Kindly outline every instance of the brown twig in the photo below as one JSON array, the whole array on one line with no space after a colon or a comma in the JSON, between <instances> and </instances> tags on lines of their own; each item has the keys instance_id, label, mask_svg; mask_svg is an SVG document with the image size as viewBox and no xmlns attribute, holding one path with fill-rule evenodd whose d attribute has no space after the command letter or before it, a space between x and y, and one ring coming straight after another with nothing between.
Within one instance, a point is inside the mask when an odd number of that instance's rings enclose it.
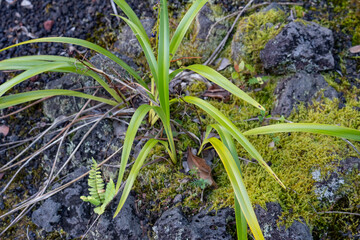
<instances>
[{"instance_id":1,"label":"brown twig","mask_svg":"<svg viewBox=\"0 0 360 240\"><path fill-rule=\"evenodd\" d=\"M200 59L203 57L183 57L173 60L169 61L171 62L174 62L179 61L183 59Z\"/></svg>"},{"instance_id":2,"label":"brown twig","mask_svg":"<svg viewBox=\"0 0 360 240\"><path fill-rule=\"evenodd\" d=\"M222 49L225 45L225 44L233 30L235 26L239 19L242 15L253 2L255 0L250 0L242 10L238 13L236 18L233 23L226 35L215 50L210 57L204 64L204 65L208 65L212 64Z\"/></svg>"}]
</instances>

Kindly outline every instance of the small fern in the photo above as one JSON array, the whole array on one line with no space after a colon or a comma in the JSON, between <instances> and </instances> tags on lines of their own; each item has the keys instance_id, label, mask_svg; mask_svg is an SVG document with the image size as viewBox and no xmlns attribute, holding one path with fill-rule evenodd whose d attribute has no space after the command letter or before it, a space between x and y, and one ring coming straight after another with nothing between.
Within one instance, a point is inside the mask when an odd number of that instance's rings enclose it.
<instances>
[{"instance_id":1,"label":"small fern","mask_svg":"<svg viewBox=\"0 0 360 240\"><path fill-rule=\"evenodd\" d=\"M94 212L100 215L104 212L107 205L109 204L116 194L115 187L113 180L111 178L107 186L105 191L104 187L105 185L103 180L101 176L101 173L96 161L92 159L93 163L89 175L88 183L89 187L89 192L90 196L83 196L79 197L84 201L89 202L94 205L100 207L94 208Z\"/></svg>"}]
</instances>

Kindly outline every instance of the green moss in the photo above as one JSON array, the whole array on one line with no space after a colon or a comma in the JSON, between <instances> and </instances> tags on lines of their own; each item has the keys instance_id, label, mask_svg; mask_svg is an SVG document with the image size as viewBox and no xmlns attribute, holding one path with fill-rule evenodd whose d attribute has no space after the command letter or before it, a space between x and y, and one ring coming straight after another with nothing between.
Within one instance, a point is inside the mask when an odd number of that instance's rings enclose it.
<instances>
[{"instance_id":1,"label":"green moss","mask_svg":"<svg viewBox=\"0 0 360 240\"><path fill-rule=\"evenodd\" d=\"M320 14L323 16L319 16L321 20L320 23L325 26L329 27L337 31L340 31L344 33L352 36L352 45L356 45L360 44L360 2L356 0L331 0L329 4L333 6L333 15L336 18L329 20L328 12Z\"/></svg>"},{"instance_id":2,"label":"green moss","mask_svg":"<svg viewBox=\"0 0 360 240\"><path fill-rule=\"evenodd\" d=\"M314 191L315 187L312 173L319 169L324 177L335 170L341 160L351 156L356 157L356 153L347 143L340 139L326 136L302 133L281 133L273 135L251 136L249 139L289 190L284 190L255 160L251 159L247 152L237 143L237 147L239 156L250 161L241 161L242 168L245 184L252 203L264 207L266 202L279 202L284 212L279 223L288 226L295 220L304 220L311 226L315 225L319 227L317 231L326 231L328 216L320 215L315 212L313 207L319 211L328 211L331 206L323 206ZM182 207L190 214L197 212L201 206L209 206L215 209L234 205L234 195L225 170L219 159L215 156L212 174L219 188L205 190L204 195L205 202L201 202L201 189L194 188L190 183L193 177L180 172L181 165L171 167L166 163L147 167L136 185L135 191L146 192L146 201L156 201L150 208L156 212L172 206L171 200L178 194L183 194ZM360 116L355 108L358 104L356 97L359 93L358 89L345 89L347 105L343 108L338 110L339 101L326 99L321 102L316 102L308 107L301 105L290 115L289 120L296 122L314 122L328 124L339 124L343 126L360 129ZM233 98L229 103L210 101L211 104L227 115L242 132L263 125L258 121L243 121L247 119L259 116L259 111L238 99ZM183 127L200 137L206 125L215 122L212 118L200 110L196 110L192 107L183 104L176 107L177 113L173 117L181 119ZM272 107L274 100L272 93L276 85L276 79L274 78L259 92L250 94L268 109ZM349 200L348 207L353 213L360 200L356 185L358 176L353 173L352 180L347 181L346 190ZM181 155L179 159L183 159L187 146L199 147L198 145L186 135L179 135L176 143ZM204 88L203 83L198 83L188 88L199 95ZM351 223L350 229L355 232L355 225L360 220L351 218L351 222L346 215L341 221ZM199 115L201 119L201 125L193 122ZM161 155L163 150L159 149L153 155ZM275 148L270 144L276 138ZM354 143L356 147L360 150L360 143ZM326 77L331 81L331 75Z\"/></svg>"},{"instance_id":3,"label":"green moss","mask_svg":"<svg viewBox=\"0 0 360 240\"><path fill-rule=\"evenodd\" d=\"M238 26L237 32L235 33L233 41L233 53L232 51L233 60L238 63L242 60L254 66L256 70L261 70L260 51L264 49L265 46L268 41L276 36L281 30L284 25L286 14L282 11L278 11L273 9L266 12L261 12L255 13L241 20Z\"/></svg>"}]
</instances>

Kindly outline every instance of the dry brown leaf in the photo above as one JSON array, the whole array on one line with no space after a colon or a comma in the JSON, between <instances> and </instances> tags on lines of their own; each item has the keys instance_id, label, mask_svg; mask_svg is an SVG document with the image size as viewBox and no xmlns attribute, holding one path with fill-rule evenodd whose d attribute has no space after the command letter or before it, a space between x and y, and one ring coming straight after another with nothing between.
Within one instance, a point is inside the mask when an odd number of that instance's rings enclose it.
<instances>
[{"instance_id":1,"label":"dry brown leaf","mask_svg":"<svg viewBox=\"0 0 360 240\"><path fill-rule=\"evenodd\" d=\"M0 128L0 134L3 134L4 137L8 135L9 131L9 127L5 125L1 125Z\"/></svg>"},{"instance_id":2,"label":"dry brown leaf","mask_svg":"<svg viewBox=\"0 0 360 240\"><path fill-rule=\"evenodd\" d=\"M211 169L209 165L207 164L205 160L201 158L196 156L192 153L191 148L188 148L187 155L187 164L188 162L189 169L196 169L198 172L198 176L202 179L207 180L210 184L216 188L217 188L217 185L213 179L211 173Z\"/></svg>"},{"instance_id":3,"label":"dry brown leaf","mask_svg":"<svg viewBox=\"0 0 360 240\"><path fill-rule=\"evenodd\" d=\"M360 45L358 45L351 47L349 50L350 52L356 54L354 53L359 53L360 51Z\"/></svg>"},{"instance_id":4,"label":"dry brown leaf","mask_svg":"<svg viewBox=\"0 0 360 240\"><path fill-rule=\"evenodd\" d=\"M209 87L203 95L204 97L208 97L215 98L219 99L225 102L229 101L230 99L230 95L232 94L226 90L215 84Z\"/></svg>"}]
</instances>

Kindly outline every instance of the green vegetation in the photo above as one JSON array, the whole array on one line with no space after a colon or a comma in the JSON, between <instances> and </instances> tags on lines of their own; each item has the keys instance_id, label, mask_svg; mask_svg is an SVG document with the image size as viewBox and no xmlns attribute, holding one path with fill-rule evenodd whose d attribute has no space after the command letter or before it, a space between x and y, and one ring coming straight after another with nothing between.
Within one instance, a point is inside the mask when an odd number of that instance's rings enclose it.
<instances>
[{"instance_id":1,"label":"green vegetation","mask_svg":"<svg viewBox=\"0 0 360 240\"><path fill-rule=\"evenodd\" d=\"M122 195L114 217L119 213L134 185L136 189L148 179L148 196L153 199L162 199L172 197L184 190L190 191L183 202L186 206L195 207L198 202L198 189L205 190L205 183L193 187L190 183L180 181L187 176L178 172L178 159L188 146L194 144L187 136L178 136L182 140L176 145L170 122L173 105L181 108L188 105L195 105L206 117L201 120L201 131L189 116L181 120L185 128L199 136L205 131L205 136L199 149L198 156L208 144L213 146L222 163L215 166L214 172L219 188L210 192L208 197L214 202L214 207L234 205L236 217L237 235L239 239L247 238L247 224L255 239L264 239L251 203L263 205L270 200L280 202L284 210L292 214L288 217L284 217L284 222L302 217L309 222L311 218L309 201L317 208L316 197L312 192L313 182L311 172L319 168L326 171L335 169L330 163L334 163L340 149L346 149L345 144L340 138L359 141L360 137L358 117L350 107L356 100L350 99L346 109L334 112L334 103L316 104L309 110L300 105L299 111L291 116L293 121L305 123L277 123L266 126L260 125L267 122L265 109L261 104L271 108L272 100L266 92L259 94L260 104L212 68L198 64L184 67L169 74L169 66L195 16L207 1L197 0L183 17L170 41L169 24L166 0L161 0L159 13L158 34L159 40L152 44L138 18L124 0L114 0L128 18L122 18L130 27L135 34L144 52L150 71L150 79L144 80L124 62L110 52L99 46L83 40L68 38L49 38L37 39L13 45L2 50L28 43L45 42L57 42L74 44L89 48L110 58L124 68L146 92L149 103L140 106L133 115L126 133L116 187L111 179L105 191L104 184L95 161L89 178L90 196L81 198L98 206L94 211L100 214L104 212L106 206L121 189L135 136L146 115L150 112L152 124L162 124L168 140L151 139L147 141L135 160L123 186ZM95 68L87 62L58 56L27 56L0 61L0 70L25 70L0 86L0 109L50 96L63 95L87 98L118 107L122 105L124 98L111 81L106 81L109 77ZM70 90L44 90L4 95L16 85L29 78L44 72L71 72L93 77L114 99L101 98ZM194 96L188 96L170 99L169 92L169 83L179 72L189 70L197 73L232 93L234 97L230 104L206 101ZM249 17L244 27L247 62L251 64L248 68L260 69L259 53L266 42L280 31L281 25L276 25L286 16L272 10L266 13L256 14ZM140 183L135 183L140 170L148 156L162 155L165 150L168 154L173 168L160 164L140 177ZM260 121L256 122L242 121L251 116L257 116ZM249 158L250 164L240 164L239 156ZM332 137L314 136L309 133L322 134L339 137L335 141ZM214 129L222 140L213 137L208 138ZM329 119L337 121L341 126L327 124ZM204 87L199 84L193 86L195 92ZM348 148L344 156L352 155ZM148 87L147 80L151 80L151 88ZM251 135L268 134L262 137ZM163 187L162 192L154 190L159 188ZM273 26L264 26L270 22ZM244 103L256 106L250 107ZM268 146L273 141L273 147ZM304 152L304 146L309 150ZM348 119L354 120L349 124Z\"/></svg>"},{"instance_id":2,"label":"green vegetation","mask_svg":"<svg viewBox=\"0 0 360 240\"><path fill-rule=\"evenodd\" d=\"M104 212L106 207L112 200L115 196L116 194L114 182L111 178L108 184L107 182L106 191L104 187L105 185L102 178L101 173L96 161L92 158L93 164L93 165L90 171L89 176L88 183L90 196L81 196L81 199L86 202L89 202L94 205L100 207L94 208L94 212L100 215Z\"/></svg>"},{"instance_id":3,"label":"green vegetation","mask_svg":"<svg viewBox=\"0 0 360 240\"><path fill-rule=\"evenodd\" d=\"M235 64L239 64L242 60L252 66L256 71L260 71L262 69L262 65L260 59L260 51L264 49L265 46L268 41L276 36L281 30L284 25L284 22L286 18L286 14L282 11L272 9L266 12L261 12L255 13L245 18L240 21L236 32L234 36L234 42L240 42L244 45L238 47L241 49L239 53L232 53Z\"/></svg>"}]
</instances>

